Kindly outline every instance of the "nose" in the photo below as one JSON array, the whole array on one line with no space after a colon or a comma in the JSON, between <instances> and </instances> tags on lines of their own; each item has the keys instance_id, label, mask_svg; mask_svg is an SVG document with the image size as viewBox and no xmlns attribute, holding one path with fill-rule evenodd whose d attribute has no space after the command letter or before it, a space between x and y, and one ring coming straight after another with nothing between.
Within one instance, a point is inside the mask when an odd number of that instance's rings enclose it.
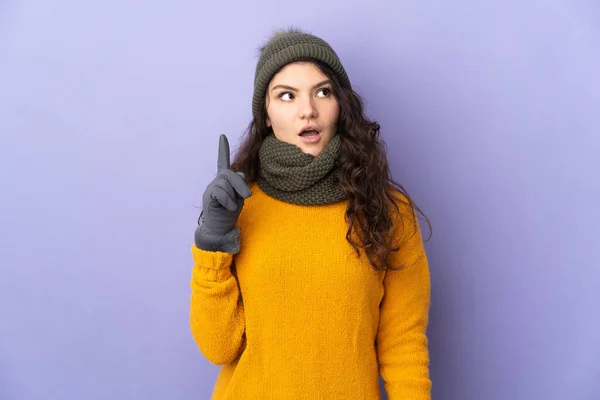
<instances>
[{"instance_id":1,"label":"nose","mask_svg":"<svg viewBox=\"0 0 600 400\"><path fill-rule=\"evenodd\" d=\"M317 114L317 111L312 99L309 95L309 98L305 99L304 100L299 102L299 110L300 118L303 119L309 119L316 118Z\"/></svg>"}]
</instances>

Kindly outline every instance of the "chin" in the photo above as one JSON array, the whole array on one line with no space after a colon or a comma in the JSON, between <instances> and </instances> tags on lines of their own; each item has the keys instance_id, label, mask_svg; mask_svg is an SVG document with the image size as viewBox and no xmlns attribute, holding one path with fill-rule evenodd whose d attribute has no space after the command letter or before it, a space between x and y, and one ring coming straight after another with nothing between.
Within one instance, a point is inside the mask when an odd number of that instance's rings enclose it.
<instances>
[{"instance_id":1,"label":"chin","mask_svg":"<svg viewBox=\"0 0 600 400\"><path fill-rule=\"evenodd\" d=\"M319 145L320 146L310 146L303 145L299 146L303 153L310 154L315 157L319 155L323 150L323 147Z\"/></svg>"},{"instance_id":2,"label":"chin","mask_svg":"<svg viewBox=\"0 0 600 400\"><path fill-rule=\"evenodd\" d=\"M322 137L320 141L316 143L306 143L301 140L297 145L303 153L310 154L315 157L319 155L324 149L327 145L331 139L330 137L326 136Z\"/></svg>"}]
</instances>

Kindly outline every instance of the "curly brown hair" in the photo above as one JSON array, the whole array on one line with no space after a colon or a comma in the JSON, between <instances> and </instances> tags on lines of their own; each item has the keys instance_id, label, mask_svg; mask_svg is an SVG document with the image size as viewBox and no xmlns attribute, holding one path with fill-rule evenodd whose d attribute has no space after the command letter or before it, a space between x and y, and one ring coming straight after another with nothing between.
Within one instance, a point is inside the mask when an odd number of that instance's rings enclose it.
<instances>
[{"instance_id":1,"label":"curly brown hair","mask_svg":"<svg viewBox=\"0 0 600 400\"><path fill-rule=\"evenodd\" d=\"M401 185L392 179L388 164L385 145L379 136L380 124L365 117L363 99L354 90L341 86L336 74L325 64L315 59L301 59L300 61L312 62L330 79L333 94L339 102L340 110L338 125L338 132L341 136L339 163L340 185L348 200L345 218L348 224L346 238L358 255L364 250L371 266L377 271L388 269L396 270L402 268L391 266L390 259L392 253L399 250L395 241L395 225L399 220L404 233L404 216L399 207L398 203L417 211L425 218L431 231L431 223ZM259 152L263 139L272 132L272 128L266 126L267 114L265 106L257 117L252 120L245 132L240 145L237 150L231 167L234 171L243 172L248 183L255 183L259 174ZM411 213L414 226L411 233L415 235L418 231L416 214Z\"/></svg>"}]
</instances>

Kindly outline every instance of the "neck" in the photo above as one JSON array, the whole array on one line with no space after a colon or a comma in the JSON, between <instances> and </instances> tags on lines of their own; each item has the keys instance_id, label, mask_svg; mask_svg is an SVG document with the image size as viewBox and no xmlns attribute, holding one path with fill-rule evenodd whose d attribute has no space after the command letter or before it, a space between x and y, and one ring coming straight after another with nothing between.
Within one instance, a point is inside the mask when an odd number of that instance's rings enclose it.
<instances>
[{"instance_id":1,"label":"neck","mask_svg":"<svg viewBox=\"0 0 600 400\"><path fill-rule=\"evenodd\" d=\"M260 168L257 183L264 192L270 196L289 203L305 205L317 205L328 204L340 201L345 198L339 184L338 160L340 144L340 139L339 135L334 136L319 155L313 156L302 152L299 147L276 139L274 135L270 135L264 139L259 152L259 158Z\"/></svg>"}]
</instances>

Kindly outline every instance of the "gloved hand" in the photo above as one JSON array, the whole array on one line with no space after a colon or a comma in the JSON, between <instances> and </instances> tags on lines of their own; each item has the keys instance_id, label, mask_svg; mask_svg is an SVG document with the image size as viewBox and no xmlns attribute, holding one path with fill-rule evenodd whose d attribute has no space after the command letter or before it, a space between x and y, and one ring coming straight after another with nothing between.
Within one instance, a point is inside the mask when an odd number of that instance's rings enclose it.
<instances>
[{"instance_id":1,"label":"gloved hand","mask_svg":"<svg viewBox=\"0 0 600 400\"><path fill-rule=\"evenodd\" d=\"M251 192L245 181L245 176L242 172L237 173L230 169L230 152L228 140L225 135L221 135L219 140L218 167L217 176L207 187L203 195L203 211L202 222L196 230L195 237L196 246L201 249L212 251L221 251L236 254L239 250L239 231L236 225L237 220L244 204L244 199L250 196Z\"/></svg>"}]
</instances>

